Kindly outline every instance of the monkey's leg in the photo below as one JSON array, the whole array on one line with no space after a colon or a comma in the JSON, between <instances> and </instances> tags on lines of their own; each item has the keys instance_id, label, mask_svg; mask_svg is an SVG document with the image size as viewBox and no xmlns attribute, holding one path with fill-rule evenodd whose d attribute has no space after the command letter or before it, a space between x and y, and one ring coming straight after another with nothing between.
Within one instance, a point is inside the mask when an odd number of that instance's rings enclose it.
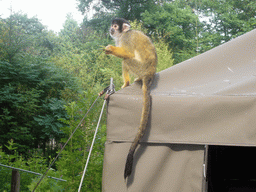
<instances>
[{"instance_id":1,"label":"monkey's leg","mask_svg":"<svg viewBox=\"0 0 256 192\"><path fill-rule=\"evenodd\" d=\"M122 74L124 83L122 87L120 88L124 88L128 86L129 86L130 80L129 75L128 71L129 73L129 70L125 63L124 62L123 60L122 67Z\"/></svg>"},{"instance_id":2,"label":"monkey's leg","mask_svg":"<svg viewBox=\"0 0 256 192\"><path fill-rule=\"evenodd\" d=\"M110 45L108 45L105 49L105 53L107 54L111 54L117 57L125 59L129 59L134 58L134 54L131 53L127 51L123 48L121 47L117 47Z\"/></svg>"}]
</instances>

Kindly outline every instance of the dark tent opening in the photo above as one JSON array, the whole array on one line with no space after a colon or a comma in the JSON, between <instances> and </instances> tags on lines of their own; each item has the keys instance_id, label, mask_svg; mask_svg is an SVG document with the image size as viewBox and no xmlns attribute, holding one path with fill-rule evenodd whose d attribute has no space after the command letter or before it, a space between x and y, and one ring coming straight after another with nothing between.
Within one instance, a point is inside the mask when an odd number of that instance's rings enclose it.
<instances>
[{"instance_id":1,"label":"dark tent opening","mask_svg":"<svg viewBox=\"0 0 256 192\"><path fill-rule=\"evenodd\" d=\"M208 185L208 192L255 192L256 190L256 147L227 146L209 146L208 153L207 173Z\"/></svg>"}]
</instances>

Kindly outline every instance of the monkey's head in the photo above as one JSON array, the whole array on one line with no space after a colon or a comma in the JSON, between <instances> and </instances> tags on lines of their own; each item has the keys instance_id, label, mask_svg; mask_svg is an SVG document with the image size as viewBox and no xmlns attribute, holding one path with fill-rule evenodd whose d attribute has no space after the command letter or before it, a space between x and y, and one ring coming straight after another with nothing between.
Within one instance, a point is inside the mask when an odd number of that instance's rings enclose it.
<instances>
[{"instance_id":1,"label":"monkey's head","mask_svg":"<svg viewBox=\"0 0 256 192\"><path fill-rule=\"evenodd\" d=\"M110 29L110 33L111 37L115 39L115 38L119 38L120 36L123 32L128 32L126 31L130 30L130 24L127 20L120 18L116 18L112 20L112 23Z\"/></svg>"}]
</instances>

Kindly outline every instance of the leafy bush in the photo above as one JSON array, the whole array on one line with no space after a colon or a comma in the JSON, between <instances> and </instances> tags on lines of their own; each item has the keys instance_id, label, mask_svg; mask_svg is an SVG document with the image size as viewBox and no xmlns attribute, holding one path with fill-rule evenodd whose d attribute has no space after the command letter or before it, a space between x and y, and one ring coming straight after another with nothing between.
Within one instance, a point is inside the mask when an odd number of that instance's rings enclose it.
<instances>
[{"instance_id":1,"label":"leafy bush","mask_svg":"<svg viewBox=\"0 0 256 192\"><path fill-rule=\"evenodd\" d=\"M29 149L36 148L40 145L45 151L46 144L49 140L54 138L58 140L63 135L59 128L64 125L57 119L66 117L64 105L63 95L61 91L67 89L76 91L75 80L69 77L67 73L63 73L51 64L37 58L37 63L16 63L0 62L0 80L1 84L0 89L0 103L2 107L0 110L0 126L2 127L0 130L0 145L2 145L4 151L8 151L5 146L8 140L13 139L15 140L17 151L25 155Z\"/></svg>"},{"instance_id":2,"label":"leafy bush","mask_svg":"<svg viewBox=\"0 0 256 192\"><path fill-rule=\"evenodd\" d=\"M100 111L102 102L98 101L92 109L79 128L73 136L66 147L63 151L57 163L57 168L65 177L70 182L66 183L61 183L64 185L65 191L76 191L78 188L87 158L89 150L93 137L99 116L99 111ZM105 120L105 115L101 122L97 136L95 142L88 167L83 184L83 188L87 191L101 191L101 182L103 161L104 143L106 139L105 133L106 129ZM62 119L63 122L69 126L67 126L62 128L62 131L68 136L60 140L64 143L76 127L90 106L97 95L95 95L89 92L79 96L80 99L76 102L72 102L65 106L69 116L69 119Z\"/></svg>"},{"instance_id":3,"label":"leafy bush","mask_svg":"<svg viewBox=\"0 0 256 192\"><path fill-rule=\"evenodd\" d=\"M18 154L17 149L13 140L10 140L6 146L7 147L9 151L13 153L12 155L6 153L2 151L2 147L0 147L0 163L6 165L14 167L43 174L46 170L47 166L47 159L43 157L40 151L32 150L28 152L31 154L31 158L26 159L21 155ZM21 171L19 171L21 180L20 181L20 191L28 192L33 190L31 190L31 186L35 186L35 182L31 184L32 181L38 181L40 177L34 174ZM11 187L12 169L0 166L0 191L10 191ZM42 189L38 191L47 191L48 189L52 189L49 191L53 191L52 185L55 186L60 189L61 188L59 184L59 183L63 181L58 181L51 179L44 179L38 189ZM55 177L60 178L60 173L51 169L53 170L50 170L48 175ZM56 191L58 190L53 190Z\"/></svg>"}]
</instances>

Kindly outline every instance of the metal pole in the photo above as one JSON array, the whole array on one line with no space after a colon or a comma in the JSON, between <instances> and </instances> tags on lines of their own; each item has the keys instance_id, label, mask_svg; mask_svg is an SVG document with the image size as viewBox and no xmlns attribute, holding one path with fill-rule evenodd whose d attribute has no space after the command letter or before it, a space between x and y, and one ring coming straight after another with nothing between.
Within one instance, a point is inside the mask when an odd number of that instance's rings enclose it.
<instances>
[{"instance_id":1,"label":"metal pole","mask_svg":"<svg viewBox=\"0 0 256 192\"><path fill-rule=\"evenodd\" d=\"M114 89L113 84L113 78L111 76L110 83L110 91L112 91Z\"/></svg>"},{"instance_id":2,"label":"metal pole","mask_svg":"<svg viewBox=\"0 0 256 192\"><path fill-rule=\"evenodd\" d=\"M85 173L86 172L90 157L93 147L96 137L98 129L101 119L103 112L106 102L106 100L104 100L104 101L100 115L97 126L95 132L92 143L90 149L87 159L85 167L83 173L79 187L78 192L80 192L82 185L84 179Z\"/></svg>"},{"instance_id":3,"label":"metal pole","mask_svg":"<svg viewBox=\"0 0 256 192\"><path fill-rule=\"evenodd\" d=\"M19 192L20 190L20 175L18 170L14 169L12 171L12 175L11 188L11 192Z\"/></svg>"}]
</instances>

